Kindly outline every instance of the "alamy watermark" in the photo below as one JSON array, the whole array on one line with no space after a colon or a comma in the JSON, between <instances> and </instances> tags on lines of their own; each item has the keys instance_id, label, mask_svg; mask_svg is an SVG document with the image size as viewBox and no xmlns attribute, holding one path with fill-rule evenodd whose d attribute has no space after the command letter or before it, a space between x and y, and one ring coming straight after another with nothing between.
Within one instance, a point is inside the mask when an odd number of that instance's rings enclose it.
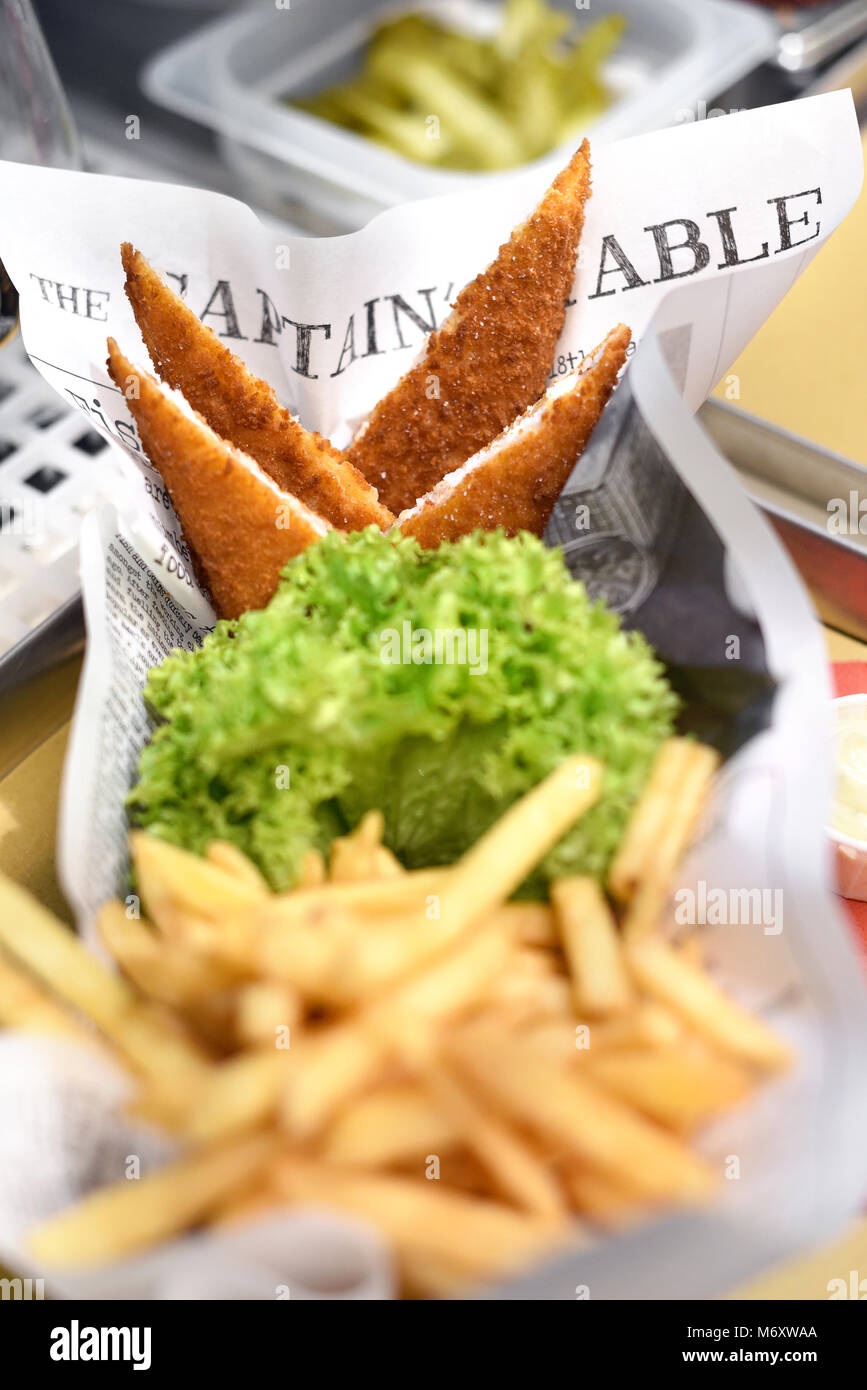
<instances>
[{"instance_id":1,"label":"alamy watermark","mask_svg":"<svg viewBox=\"0 0 867 1390\"><path fill-rule=\"evenodd\" d=\"M695 888L681 888L675 894L675 921L680 925L743 925L762 926L764 935L779 935L783 929L783 890L770 888L732 888L712 887L704 880L699 880Z\"/></svg>"},{"instance_id":2,"label":"alamy watermark","mask_svg":"<svg viewBox=\"0 0 867 1390\"><path fill-rule=\"evenodd\" d=\"M460 665L468 667L472 676L487 672L488 634L487 629L467 629L463 628L435 629L416 628L406 619L399 628L384 629L380 634L380 659L384 664L443 665Z\"/></svg>"},{"instance_id":3,"label":"alamy watermark","mask_svg":"<svg viewBox=\"0 0 867 1390\"><path fill-rule=\"evenodd\" d=\"M862 496L857 490L851 489L847 498L830 498L827 503L828 518L825 527L831 534L842 535L867 535L867 494Z\"/></svg>"},{"instance_id":4,"label":"alamy watermark","mask_svg":"<svg viewBox=\"0 0 867 1390\"><path fill-rule=\"evenodd\" d=\"M0 1281L0 1301L40 1301L45 1299L44 1278L2 1277Z\"/></svg>"}]
</instances>

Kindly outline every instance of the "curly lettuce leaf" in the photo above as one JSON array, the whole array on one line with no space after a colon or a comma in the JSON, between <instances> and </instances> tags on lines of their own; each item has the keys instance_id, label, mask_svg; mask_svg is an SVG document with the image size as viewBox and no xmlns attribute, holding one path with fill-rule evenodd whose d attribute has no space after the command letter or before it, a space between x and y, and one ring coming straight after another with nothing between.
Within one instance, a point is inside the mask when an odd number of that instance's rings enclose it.
<instances>
[{"instance_id":1,"label":"curly lettuce leaf","mask_svg":"<svg viewBox=\"0 0 867 1390\"><path fill-rule=\"evenodd\" d=\"M130 803L133 820L161 837L200 853L212 838L229 839L249 855L277 891L293 886L308 848L325 849L373 807L384 811L386 843L409 868L453 862L514 802L575 750L594 754L605 766L604 792L598 804L551 850L532 880L535 891L562 872L603 876L660 742L671 733L677 705L661 666L640 634L622 632L617 618L570 577L560 554L532 536L481 533L423 552L414 540L369 529L349 536L333 532L288 564L269 607L218 626L199 651L174 653L150 674L145 696L158 722L142 756ZM408 623L410 633L463 630L487 636L486 663L388 662L383 653Z\"/></svg>"}]
</instances>

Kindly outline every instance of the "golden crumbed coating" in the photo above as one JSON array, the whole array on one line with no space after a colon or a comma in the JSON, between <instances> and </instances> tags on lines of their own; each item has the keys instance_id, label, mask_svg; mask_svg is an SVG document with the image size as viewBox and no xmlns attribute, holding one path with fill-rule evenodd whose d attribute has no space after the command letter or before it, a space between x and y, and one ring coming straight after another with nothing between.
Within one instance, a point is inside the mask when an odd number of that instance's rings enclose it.
<instances>
[{"instance_id":1,"label":"golden crumbed coating","mask_svg":"<svg viewBox=\"0 0 867 1390\"><path fill-rule=\"evenodd\" d=\"M128 241L120 249L126 277L126 292L157 374L182 394L217 434L253 458L270 478L339 529L356 530L372 523L387 529L395 518L379 501L376 491L353 465L322 436L307 431L279 402L271 387L251 373L174 292Z\"/></svg>"},{"instance_id":2,"label":"golden crumbed coating","mask_svg":"<svg viewBox=\"0 0 867 1390\"><path fill-rule=\"evenodd\" d=\"M274 592L282 566L326 532L329 526L294 497L275 488L245 456L220 439L200 420L190 417L164 393L151 376L133 366L110 337L107 367L114 382L123 392L148 457L162 477L220 618L235 618L248 609L263 608Z\"/></svg>"},{"instance_id":3,"label":"golden crumbed coating","mask_svg":"<svg viewBox=\"0 0 867 1390\"><path fill-rule=\"evenodd\" d=\"M556 396L553 389L486 450L439 483L417 506L397 519L402 533L414 536L424 548L434 548L445 540L454 540L477 528L488 530L503 526L509 535L524 529L542 535L555 503L604 408L624 363L631 335L628 328L619 324L577 370L573 387Z\"/></svg>"},{"instance_id":4,"label":"golden crumbed coating","mask_svg":"<svg viewBox=\"0 0 867 1390\"><path fill-rule=\"evenodd\" d=\"M585 140L528 220L517 227L492 264L461 292L447 321L429 339L424 356L376 406L348 450L348 457L377 489L394 513L410 506L444 476L493 441L510 422L542 395L563 324L590 187L589 145Z\"/></svg>"}]
</instances>

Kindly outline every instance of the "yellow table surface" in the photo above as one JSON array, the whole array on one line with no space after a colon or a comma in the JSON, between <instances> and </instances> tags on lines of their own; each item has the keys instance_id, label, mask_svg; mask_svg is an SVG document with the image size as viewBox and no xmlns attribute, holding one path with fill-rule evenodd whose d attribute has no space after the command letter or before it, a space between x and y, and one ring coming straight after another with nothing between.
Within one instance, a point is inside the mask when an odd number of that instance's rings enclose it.
<instances>
[{"instance_id":1,"label":"yellow table surface","mask_svg":"<svg viewBox=\"0 0 867 1390\"><path fill-rule=\"evenodd\" d=\"M55 875L55 835L62 768L81 663L75 659L0 698L0 869L25 887L60 916L72 920Z\"/></svg>"},{"instance_id":2,"label":"yellow table surface","mask_svg":"<svg viewBox=\"0 0 867 1390\"><path fill-rule=\"evenodd\" d=\"M0 700L0 870L17 880L58 913L71 921L54 870L54 837L61 773L80 662L75 660ZM851 1269L867 1279L867 1220L861 1220L826 1246L766 1274L742 1288L732 1290L728 1297L756 1299L818 1300L827 1298L830 1279L849 1279ZM867 660L867 646L835 632L826 631L829 654L832 660Z\"/></svg>"},{"instance_id":3,"label":"yellow table surface","mask_svg":"<svg viewBox=\"0 0 867 1390\"><path fill-rule=\"evenodd\" d=\"M867 393L864 388L867 351L867 183L857 204L746 348L714 393L748 412L867 466ZM867 134L863 144L867 160Z\"/></svg>"}]
</instances>

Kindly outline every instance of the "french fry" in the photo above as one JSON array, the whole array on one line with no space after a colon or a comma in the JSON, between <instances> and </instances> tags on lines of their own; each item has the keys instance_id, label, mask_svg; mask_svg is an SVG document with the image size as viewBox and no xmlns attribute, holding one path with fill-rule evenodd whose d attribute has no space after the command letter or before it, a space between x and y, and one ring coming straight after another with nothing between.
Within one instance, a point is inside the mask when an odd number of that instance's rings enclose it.
<instances>
[{"instance_id":1,"label":"french fry","mask_svg":"<svg viewBox=\"0 0 867 1390\"><path fill-rule=\"evenodd\" d=\"M146 1078L158 1080L169 1074L189 1080L207 1075L211 1060L198 1040L193 1038L188 1027L171 1011L157 1004L138 1004L129 1012L98 1023L102 1030L135 1070Z\"/></svg>"},{"instance_id":2,"label":"french fry","mask_svg":"<svg viewBox=\"0 0 867 1390\"><path fill-rule=\"evenodd\" d=\"M215 1057L222 1057L232 1050L235 1045L234 1015L235 1011L235 989L229 988L197 1000L167 1007L173 1022L176 1018L189 1034Z\"/></svg>"},{"instance_id":3,"label":"french fry","mask_svg":"<svg viewBox=\"0 0 867 1390\"><path fill-rule=\"evenodd\" d=\"M622 1049L595 1054L587 1061L587 1074L608 1091L658 1123L679 1132L688 1133L707 1120L741 1103L752 1089L751 1078L744 1068L708 1050L688 1049L681 1047L650 1050Z\"/></svg>"},{"instance_id":4,"label":"french fry","mask_svg":"<svg viewBox=\"0 0 867 1390\"><path fill-rule=\"evenodd\" d=\"M222 919L198 917L184 909L170 908L163 915L161 933L166 940L188 949L233 973L236 978L255 978L258 974L256 959L258 938L252 923L244 918L241 910L229 909ZM166 929L167 920L171 926Z\"/></svg>"},{"instance_id":5,"label":"french fry","mask_svg":"<svg viewBox=\"0 0 867 1390\"><path fill-rule=\"evenodd\" d=\"M164 1129L175 1135L182 1133L193 1100L198 1091L197 1083L208 1077L206 1072L192 1079L187 1073L146 1077L142 1080L137 1091L126 1104L125 1111L129 1116Z\"/></svg>"},{"instance_id":6,"label":"french fry","mask_svg":"<svg viewBox=\"0 0 867 1390\"><path fill-rule=\"evenodd\" d=\"M429 1025L451 1018L476 1005L490 993L492 984L506 967L510 954L510 943L496 921L451 950L385 995L368 1010L367 1017L379 1028L402 1027L406 1037L419 1029L424 1035Z\"/></svg>"},{"instance_id":7,"label":"french fry","mask_svg":"<svg viewBox=\"0 0 867 1390\"><path fill-rule=\"evenodd\" d=\"M337 1006L360 1004L425 964L440 951L438 931L398 920L367 923L344 909L325 914L316 908L306 922L298 921L270 923L265 916L258 920L259 942L256 957L262 975L294 987L313 1002Z\"/></svg>"},{"instance_id":8,"label":"french fry","mask_svg":"<svg viewBox=\"0 0 867 1390\"><path fill-rule=\"evenodd\" d=\"M377 879L401 877L406 871L392 851L382 844L374 849L372 857L372 878Z\"/></svg>"},{"instance_id":9,"label":"french fry","mask_svg":"<svg viewBox=\"0 0 867 1390\"><path fill-rule=\"evenodd\" d=\"M319 1131L347 1100L372 1084L398 1046L421 1055L434 1044L435 1025L475 1005L508 960L509 942L495 925L463 942L413 977L389 991L355 1016L304 1038L295 1053L296 1065L281 1102L280 1115L283 1126L295 1139L306 1139Z\"/></svg>"},{"instance_id":10,"label":"french fry","mask_svg":"<svg viewBox=\"0 0 867 1390\"><path fill-rule=\"evenodd\" d=\"M260 896L269 893L268 885L257 866L233 843L226 841L214 840L207 846L206 857L211 864L227 873L234 875L240 882L245 884Z\"/></svg>"},{"instance_id":11,"label":"french fry","mask_svg":"<svg viewBox=\"0 0 867 1390\"><path fill-rule=\"evenodd\" d=\"M335 839L332 843L329 854L329 878L335 882L351 882L368 880L375 877L374 867L376 850L381 846L382 817L380 812L368 812L351 834Z\"/></svg>"},{"instance_id":12,"label":"french fry","mask_svg":"<svg viewBox=\"0 0 867 1390\"><path fill-rule=\"evenodd\" d=\"M303 1160L294 1155L279 1157L270 1171L277 1189L289 1200L336 1206L373 1223L394 1245L399 1258L406 1252L424 1259L441 1260L460 1270L466 1281L498 1277L537 1258L570 1232L567 1224L526 1215L502 1204L449 1191L439 1183L380 1174L356 1173Z\"/></svg>"},{"instance_id":13,"label":"french fry","mask_svg":"<svg viewBox=\"0 0 867 1390\"><path fill-rule=\"evenodd\" d=\"M384 828L384 817L380 811L368 811L352 834L336 839L332 844L329 857L330 880L338 882L353 882L400 876L404 871L398 860L382 843Z\"/></svg>"},{"instance_id":14,"label":"french fry","mask_svg":"<svg viewBox=\"0 0 867 1390\"><path fill-rule=\"evenodd\" d=\"M376 976L373 970L376 943L364 936L358 919L344 908L328 913L313 908L306 920L273 921L265 911L256 921L254 930L257 941L255 952L257 971L267 979L281 982L317 1003L346 1004L354 1001Z\"/></svg>"},{"instance_id":15,"label":"french fry","mask_svg":"<svg viewBox=\"0 0 867 1390\"><path fill-rule=\"evenodd\" d=\"M693 933L677 943L676 949L682 958L697 969L702 969L704 965L704 952L701 938L698 933Z\"/></svg>"},{"instance_id":16,"label":"french fry","mask_svg":"<svg viewBox=\"0 0 867 1390\"><path fill-rule=\"evenodd\" d=\"M688 1202L706 1198L712 1189L709 1170L691 1151L598 1087L579 1070L571 1071L554 1067L515 1040L476 1027L446 1040L445 1051L502 1113L605 1174L634 1185L646 1197Z\"/></svg>"},{"instance_id":17,"label":"french fry","mask_svg":"<svg viewBox=\"0 0 867 1390\"><path fill-rule=\"evenodd\" d=\"M572 1013L572 992L569 981L563 976L533 975L515 968L512 962L492 985L487 998L488 1007L498 1012L503 1023L509 1026L517 1026L544 1019L570 1018Z\"/></svg>"},{"instance_id":18,"label":"french fry","mask_svg":"<svg viewBox=\"0 0 867 1390\"><path fill-rule=\"evenodd\" d=\"M390 1053L387 1038L356 1020L351 1020L308 1034L292 1052L292 1069L286 1086L275 1086L275 1100L280 1106L280 1120L284 1129L296 1139L306 1139L317 1133L346 1101L374 1082L377 1076L385 1070Z\"/></svg>"},{"instance_id":19,"label":"french fry","mask_svg":"<svg viewBox=\"0 0 867 1390\"><path fill-rule=\"evenodd\" d=\"M487 1196L491 1189L485 1169L476 1156L466 1148L457 1148L454 1152L448 1153L443 1160L441 1175L447 1179L449 1188L474 1196Z\"/></svg>"},{"instance_id":20,"label":"french fry","mask_svg":"<svg viewBox=\"0 0 867 1390\"><path fill-rule=\"evenodd\" d=\"M652 1000L641 1000L627 1013L589 1022L586 1026L585 1048L579 1051L579 1056L592 1056L600 1052L625 1048L661 1048L675 1044L682 1040L684 1033L683 1023L673 1012Z\"/></svg>"},{"instance_id":21,"label":"french fry","mask_svg":"<svg viewBox=\"0 0 867 1390\"><path fill-rule=\"evenodd\" d=\"M374 849L382 845L384 830L384 817L382 811L376 809L366 812L352 834L361 843L366 844L369 848Z\"/></svg>"},{"instance_id":22,"label":"french fry","mask_svg":"<svg viewBox=\"0 0 867 1390\"><path fill-rule=\"evenodd\" d=\"M208 1074L191 1092L182 1127L182 1131L189 1140L200 1143L218 1140L253 1130L272 1118L282 1087L287 1084L292 1060L289 1048L278 1048L273 1042L270 1046L241 1052L211 1068Z\"/></svg>"},{"instance_id":23,"label":"french fry","mask_svg":"<svg viewBox=\"0 0 867 1390\"><path fill-rule=\"evenodd\" d=\"M369 1085L384 1068L392 1048L393 1029L404 1039L430 1027L430 1020L460 1009L473 1000L506 958L509 944L492 929L393 991L357 1017L309 1032L290 1050L264 1049L242 1054L215 1067L187 1101L175 1082L172 1095L152 1100L151 1106L164 1105L167 1114L185 1113L184 1132L191 1137L213 1139L265 1121L279 1108L284 1128L296 1138L307 1138L321 1129L342 1104Z\"/></svg>"},{"instance_id":24,"label":"french fry","mask_svg":"<svg viewBox=\"0 0 867 1390\"><path fill-rule=\"evenodd\" d=\"M641 1203L633 1191L619 1184L608 1175L577 1164L571 1164L563 1175L563 1182L576 1210L594 1224L611 1231L623 1230L634 1224L642 1215Z\"/></svg>"},{"instance_id":25,"label":"french fry","mask_svg":"<svg viewBox=\"0 0 867 1390\"><path fill-rule=\"evenodd\" d=\"M642 989L682 1017L698 1034L727 1055L768 1071L785 1069L791 1062L791 1051L781 1038L759 1019L742 1008L723 991L710 976L695 967L664 942L654 939L644 939L627 946L627 959L635 978Z\"/></svg>"},{"instance_id":26,"label":"french fry","mask_svg":"<svg viewBox=\"0 0 867 1390\"><path fill-rule=\"evenodd\" d=\"M302 918L296 909L285 915L282 902L262 908L246 922L258 941L254 956L259 970L265 977L291 985L316 1002L342 1006L359 1002L434 960L448 944L452 934L441 935L438 917L419 910L414 920L407 912L380 916L375 922L363 922L344 902L348 901L341 895L340 904L328 904L317 896ZM527 918L507 905L496 909L488 916L509 934L517 933Z\"/></svg>"},{"instance_id":27,"label":"french fry","mask_svg":"<svg viewBox=\"0 0 867 1390\"><path fill-rule=\"evenodd\" d=\"M456 1146L459 1136L454 1123L428 1090L413 1081L396 1083L360 1096L346 1105L334 1119L322 1139L322 1152L325 1160L363 1168L388 1166L411 1160L423 1161L428 1153L442 1154Z\"/></svg>"},{"instance_id":28,"label":"french fry","mask_svg":"<svg viewBox=\"0 0 867 1390\"><path fill-rule=\"evenodd\" d=\"M144 994L165 1003L180 1007L211 998L237 981L237 975L223 963L214 961L179 944L156 935L144 919L128 917L124 903L112 901L103 905L98 917L98 929L104 943L124 972Z\"/></svg>"},{"instance_id":29,"label":"french fry","mask_svg":"<svg viewBox=\"0 0 867 1390\"><path fill-rule=\"evenodd\" d=\"M477 841L448 873L439 895L440 921L444 937L452 940L510 896L531 870L572 824L594 804L601 792L603 772L598 761L583 755L575 755L568 758L544 780L508 809L498 822Z\"/></svg>"},{"instance_id":30,"label":"french fry","mask_svg":"<svg viewBox=\"0 0 867 1390\"><path fill-rule=\"evenodd\" d=\"M485 1107L467 1086L444 1065L432 1061L423 1070L423 1076L444 1114L450 1117L460 1137L489 1173L495 1189L501 1197L529 1213L556 1221L567 1217L567 1209L556 1181L527 1143L489 1108Z\"/></svg>"},{"instance_id":31,"label":"french fry","mask_svg":"<svg viewBox=\"0 0 867 1390\"><path fill-rule=\"evenodd\" d=\"M299 992L290 986L270 981L258 981L246 984L237 991L234 1010L234 1029L237 1042L242 1046L273 1043L282 1029L294 1029L302 1020L304 1013L304 1004Z\"/></svg>"},{"instance_id":32,"label":"french fry","mask_svg":"<svg viewBox=\"0 0 867 1390\"><path fill-rule=\"evenodd\" d=\"M429 1250L404 1249L401 1254L401 1263L402 1290L405 1297L412 1299L444 1299L456 1297L466 1288L467 1276L460 1262L448 1260L441 1255L434 1257Z\"/></svg>"},{"instance_id":33,"label":"french fry","mask_svg":"<svg viewBox=\"0 0 867 1390\"><path fill-rule=\"evenodd\" d=\"M663 743L652 765L645 787L628 820L624 834L608 871L607 888L616 902L625 903L630 901L640 883L647 875L656 855L657 843L678 794L678 788L686 772L694 744L683 738L670 738Z\"/></svg>"},{"instance_id":34,"label":"french fry","mask_svg":"<svg viewBox=\"0 0 867 1390\"><path fill-rule=\"evenodd\" d=\"M103 1046L98 1036L48 994L0 950L0 1026L30 1032L73 1040L94 1050L100 1050Z\"/></svg>"},{"instance_id":35,"label":"french fry","mask_svg":"<svg viewBox=\"0 0 867 1390\"><path fill-rule=\"evenodd\" d=\"M650 1048L659 1048L677 1045L683 1041L685 1030L683 1022L678 1015L664 1005L654 1000L643 1000L636 1008L632 1016L635 1029L635 1041L638 1045ZM608 1046L626 1045L625 1038L621 1038L618 1043L615 1037L609 1036ZM612 1034L615 1028L613 1019L610 1026Z\"/></svg>"},{"instance_id":36,"label":"french fry","mask_svg":"<svg viewBox=\"0 0 867 1390\"><path fill-rule=\"evenodd\" d=\"M238 915L246 922L267 923L272 926L308 920L317 913L321 921L330 913L343 911L372 916L389 915L423 909L427 896L438 891L450 869L429 869L360 881L324 882L270 897L240 911Z\"/></svg>"},{"instance_id":37,"label":"french fry","mask_svg":"<svg viewBox=\"0 0 867 1390\"><path fill-rule=\"evenodd\" d=\"M617 924L597 882L589 877L568 877L552 883L551 895L571 977L575 1008L578 1015L602 1016L623 1012L633 1003L634 991L623 957Z\"/></svg>"},{"instance_id":38,"label":"french fry","mask_svg":"<svg viewBox=\"0 0 867 1390\"><path fill-rule=\"evenodd\" d=\"M543 947L529 946L518 943L512 953L509 969L521 978L542 979L563 978L562 967L559 957L555 952ZM494 916L499 921L502 909Z\"/></svg>"},{"instance_id":39,"label":"french fry","mask_svg":"<svg viewBox=\"0 0 867 1390\"><path fill-rule=\"evenodd\" d=\"M281 1206L285 1208L285 1203L279 1197L272 1193L266 1183L265 1175L260 1175L256 1181L257 1185L240 1191L219 1204L209 1216L209 1226L216 1228L229 1228L246 1225L247 1223L259 1220L272 1213L278 1215Z\"/></svg>"},{"instance_id":40,"label":"french fry","mask_svg":"<svg viewBox=\"0 0 867 1390\"><path fill-rule=\"evenodd\" d=\"M546 903L528 902L508 902L496 911L513 934L515 941L526 946L551 947L558 945L559 941L551 908Z\"/></svg>"},{"instance_id":41,"label":"french fry","mask_svg":"<svg viewBox=\"0 0 867 1390\"><path fill-rule=\"evenodd\" d=\"M673 1046L684 1038L684 1026L674 1013L652 1001L640 1001L627 1013L600 1020L579 1023L572 1015L535 1021L522 1028L519 1037L529 1046L554 1062L568 1063L583 1062L600 1054L615 1053L622 1049L645 1051Z\"/></svg>"},{"instance_id":42,"label":"french fry","mask_svg":"<svg viewBox=\"0 0 867 1390\"><path fill-rule=\"evenodd\" d=\"M142 1004L131 986L105 968L84 946L70 930L17 885L0 878L0 943L61 999L91 1019L138 1071L156 1078L167 1072L201 1072L207 1063L204 1053L177 1027L173 1019L150 1005Z\"/></svg>"},{"instance_id":43,"label":"french fry","mask_svg":"<svg viewBox=\"0 0 867 1390\"><path fill-rule=\"evenodd\" d=\"M27 1243L29 1252L42 1268L89 1267L142 1250L188 1229L234 1191L243 1188L257 1172L272 1162L281 1145L278 1135L262 1133L196 1152L133 1182L124 1179L88 1195L77 1204L48 1219L30 1232Z\"/></svg>"},{"instance_id":44,"label":"french fry","mask_svg":"<svg viewBox=\"0 0 867 1390\"><path fill-rule=\"evenodd\" d=\"M667 812L658 830L651 859L630 901L622 926L624 939L636 940L653 932L658 925L676 867L692 836L708 794L713 776L719 764L719 757L715 750L704 745L690 743L686 766L682 771L676 795L670 798Z\"/></svg>"},{"instance_id":45,"label":"french fry","mask_svg":"<svg viewBox=\"0 0 867 1390\"><path fill-rule=\"evenodd\" d=\"M523 1045L535 1051L552 1065L569 1065L586 1055L586 1050L579 1049L579 1025L569 1013L558 1017L535 1019L521 1027L517 1036Z\"/></svg>"},{"instance_id":46,"label":"french fry","mask_svg":"<svg viewBox=\"0 0 867 1390\"><path fill-rule=\"evenodd\" d=\"M100 1025L134 1006L137 1000L131 988L97 961L82 945L71 930L15 883L2 876L0 880L0 944L58 995Z\"/></svg>"},{"instance_id":47,"label":"french fry","mask_svg":"<svg viewBox=\"0 0 867 1390\"><path fill-rule=\"evenodd\" d=\"M327 878L326 866L323 855L317 849L309 849L304 856L296 889L301 889L313 887L323 884Z\"/></svg>"},{"instance_id":48,"label":"french fry","mask_svg":"<svg viewBox=\"0 0 867 1390\"><path fill-rule=\"evenodd\" d=\"M133 831L130 836L130 850L138 881L143 889L142 899L148 914L159 928L171 930L172 910L178 909L219 923L231 909L248 907L267 898L267 893L240 876L144 831Z\"/></svg>"},{"instance_id":49,"label":"french fry","mask_svg":"<svg viewBox=\"0 0 867 1390\"><path fill-rule=\"evenodd\" d=\"M470 926L496 906L520 883L534 863L599 795L602 769L593 760L578 756L569 759L517 804L468 852L455 868L445 873L439 897L439 913L424 936L382 938L381 961L389 964L371 983L386 983L389 973L396 976L437 957ZM298 983L297 972L307 958L304 951L316 956L316 977L319 989L333 967L320 930L303 947L288 934L289 926L284 921L281 942L275 949L269 936L262 967L272 973L281 961L296 974L291 982ZM365 948L359 942L358 951L367 950L371 957L377 941L372 936ZM410 875L386 881L403 887ZM351 993L358 994L357 980L353 980Z\"/></svg>"}]
</instances>

